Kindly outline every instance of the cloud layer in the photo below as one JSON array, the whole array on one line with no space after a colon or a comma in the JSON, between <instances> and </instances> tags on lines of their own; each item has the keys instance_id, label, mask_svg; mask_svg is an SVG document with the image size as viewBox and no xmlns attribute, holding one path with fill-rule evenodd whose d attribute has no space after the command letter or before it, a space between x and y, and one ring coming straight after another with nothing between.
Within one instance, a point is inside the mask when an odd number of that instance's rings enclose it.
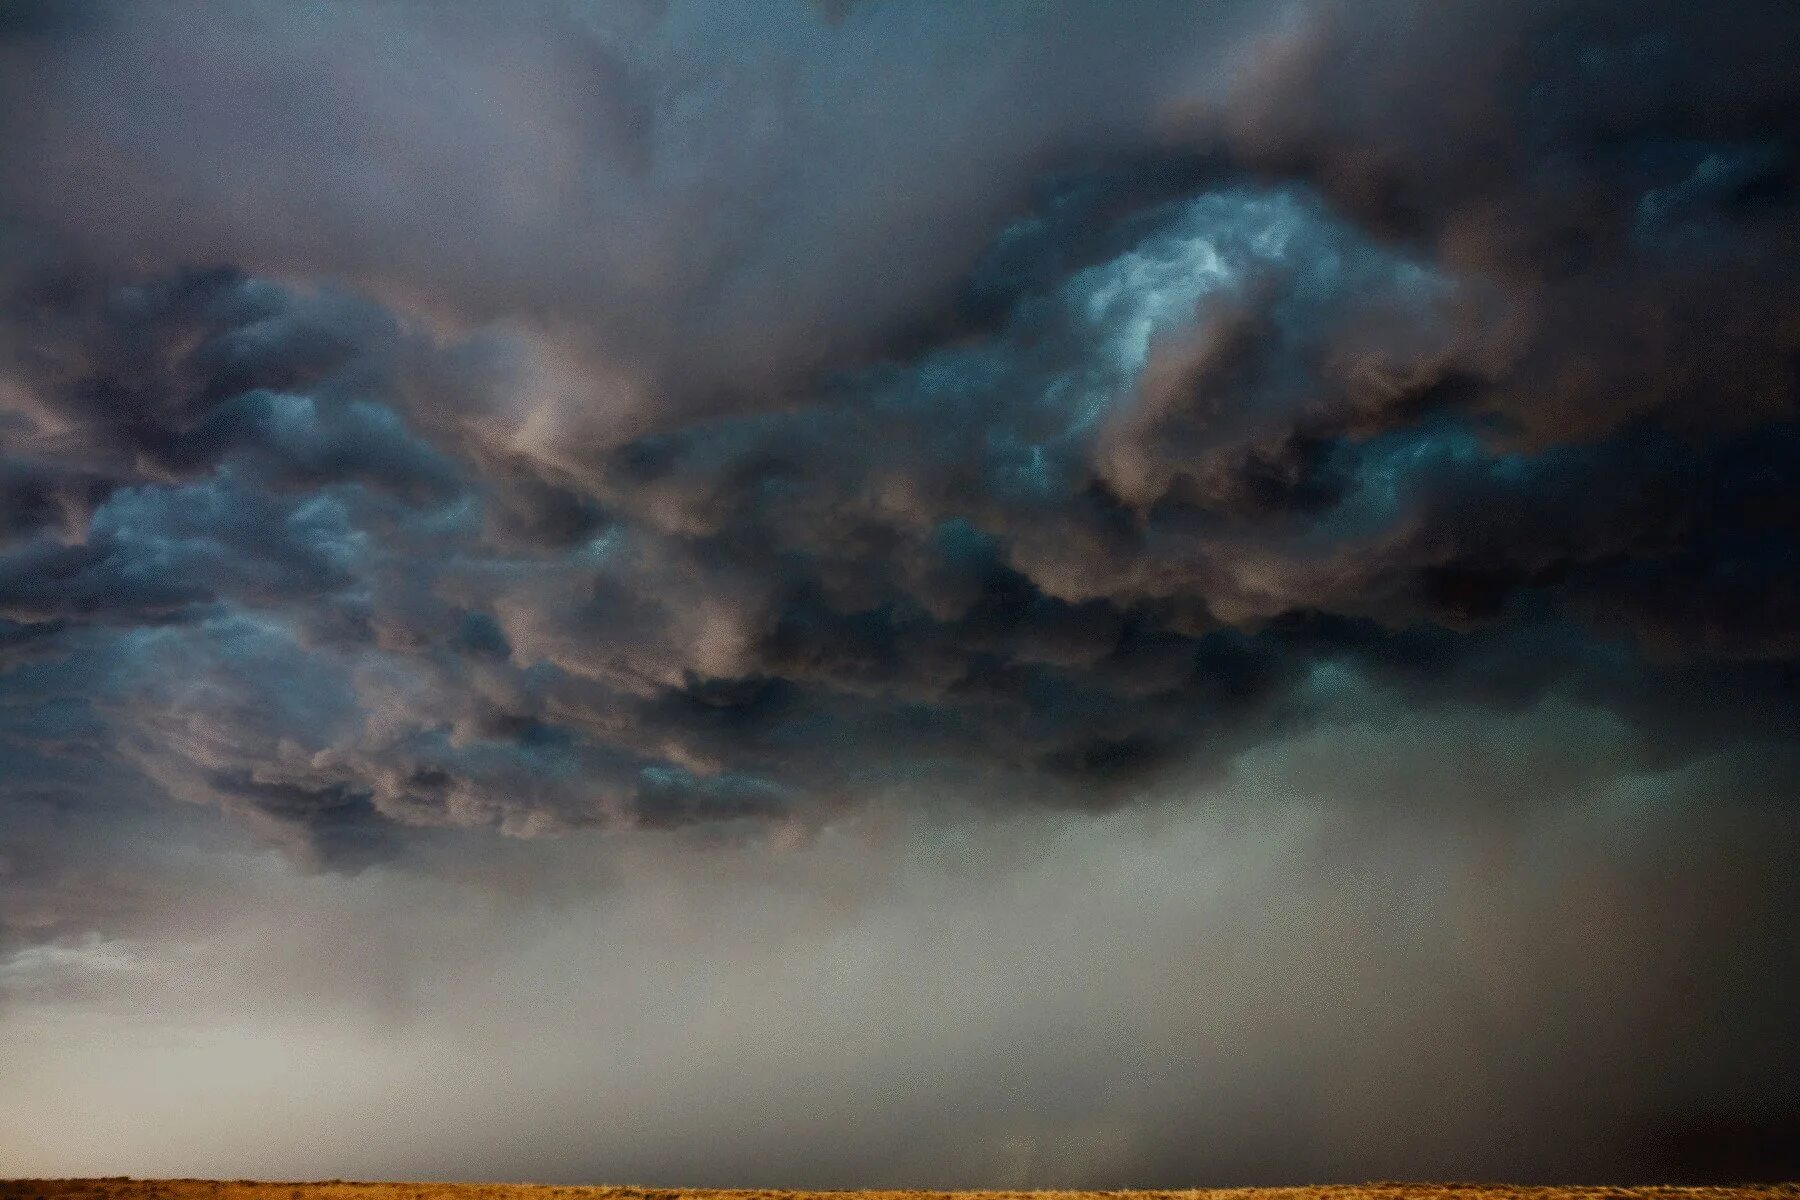
<instances>
[{"instance_id":1,"label":"cloud layer","mask_svg":"<svg viewBox=\"0 0 1800 1200\"><path fill-rule=\"evenodd\" d=\"M197 943L258 974L285 890L320 949L275 987L212 994L246 1031L383 994L430 1039L493 1038L482 974L572 962L560 991L650 1012L649 980L747 997L710 1043L695 1013L644 1017L642 1063L582 1112L616 1131L592 1153L527 1138L482 1160L408 1126L364 1173L748 1175L770 1180L1198 1182L1277 1175L1774 1173L1799 1113L1800 1044L1773 1012L1800 972L1789 944L1800 711L1800 222L1796 218L1799 19L1788 4L1480 3L1448 15L1401 4L765 5L621 4L10 7L0 28L0 658L0 1043L71 1105L80 1089L32 1054L48 1020L90 1021L104 979L158 978ZM702 1153L693 1141L734 1121L681 1090L706 1064L802 1089L826 1112L858 1078L890 1081L845 1109L866 1126L775 1122ZM353 909L384 939L441 938L455 979L425 955L397 955L392 990L340 974L325 947ZM792 989L850 946L882 967L801 1021ZM396 911L462 895L474 924L413 931ZM1179 943L1229 965L1173 981L1154 968ZM938 1163L868 1139L886 1121L946 1150ZM241 902L252 911L235 941L195 915ZM672 1108L630 1133L618 1107L654 1093ZM630 945L614 968L573 951L585 933ZM1323 1106L1303 1130L1269 1125L1300 1094ZM1395 1097L1380 1120L1335 1097L1365 1087ZM384 1036L358 1014L338 1030L353 1056ZM967 886L937 832L941 819L972 847ZM546 1065L579 1027L538 1015ZM506 904L556 910L514 941ZM927 946L918 931L954 919L982 932ZM1053 880L1077 879L1062 951ZM879 885L849 903L828 882L871 872ZM1594 1073L1577 1086L1558 1073L1590 1043ZM773 1083L727 1098L768 1117ZM887 1019L915 1023L878 1043L852 1031ZM886 812L900 832L841 849ZM944 979L992 991L939 1004ZM766 958L745 920L782 931Z\"/></svg>"}]
</instances>

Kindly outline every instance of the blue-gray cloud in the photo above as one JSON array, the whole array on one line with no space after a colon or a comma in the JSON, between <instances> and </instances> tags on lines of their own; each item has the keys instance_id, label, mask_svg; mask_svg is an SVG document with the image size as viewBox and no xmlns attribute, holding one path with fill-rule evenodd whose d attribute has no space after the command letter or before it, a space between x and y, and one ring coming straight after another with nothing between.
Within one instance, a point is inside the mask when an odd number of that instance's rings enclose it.
<instances>
[{"instance_id":1,"label":"blue-gray cloud","mask_svg":"<svg viewBox=\"0 0 1800 1200\"><path fill-rule=\"evenodd\" d=\"M131 851L91 831L217 810L307 865L354 873L480 831L525 838L633 828L804 842L900 787L952 795L976 811L1111 809L1287 752L1365 703L1419 722L1436 710L1507 715L1570 705L1628 731L1619 777L1732 778L1681 812L1685 831L1747 820L1792 836L1800 630L1800 265L1793 9L1596 3L1472 5L1456 19L1392 3L1049 6L533 4L497 11L439 6L16 6L0 29L0 415L0 828L23 848L0 860L0 948L68 939L145 902L71 885L85 861L127 880ZM1553 822L1563 800L1467 782L1408 796L1431 813ZM1787 891L1752 888L1743 927L1791 919ZM1341 801L1386 830L1394 807L1366 786Z\"/></svg>"}]
</instances>

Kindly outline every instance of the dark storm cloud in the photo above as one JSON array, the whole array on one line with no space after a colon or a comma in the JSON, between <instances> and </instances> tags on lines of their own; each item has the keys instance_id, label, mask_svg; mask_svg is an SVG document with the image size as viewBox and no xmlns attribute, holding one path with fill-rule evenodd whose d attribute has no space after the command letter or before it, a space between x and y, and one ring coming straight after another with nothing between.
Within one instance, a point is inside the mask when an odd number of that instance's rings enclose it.
<instances>
[{"instance_id":1,"label":"dark storm cloud","mask_svg":"<svg viewBox=\"0 0 1800 1200\"><path fill-rule=\"evenodd\" d=\"M482 831L659 830L708 855L722 844L806 845L857 819L873 796L956 796L991 821L1082 819L1304 754L1364 707L1404 728L1577 713L1581 729L1618 734L1610 782L1514 789L1437 772L1430 749L1377 740L1343 754L1405 766L1334 801L1380 835L1404 838L1407 819L1498 821L1526 841L1637 788L1664 789L1680 818L1651 830L1658 849L1719 844L1713 880L1768 865L1737 836L1790 837L1800 667L1800 18L1785 4L15 5L0 25L0 862L7 946L65 942L154 907L126 887L83 891L81 863L132 880L132 850L89 835L220 811L300 862L378 874ZM1732 934L1792 917L1791 888L1749 886L1708 928ZM1122 1153L1140 1183L1198 1168L1160 1133ZM1781 982L1793 955L1742 933ZM1532 904L1507 909L1507 935L1526 939Z\"/></svg>"}]
</instances>

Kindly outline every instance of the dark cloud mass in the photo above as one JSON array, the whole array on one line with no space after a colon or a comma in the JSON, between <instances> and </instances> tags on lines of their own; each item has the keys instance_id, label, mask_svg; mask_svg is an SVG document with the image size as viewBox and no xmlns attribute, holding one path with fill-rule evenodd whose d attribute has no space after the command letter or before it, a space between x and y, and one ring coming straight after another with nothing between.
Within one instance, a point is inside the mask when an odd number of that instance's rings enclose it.
<instances>
[{"instance_id":1,"label":"dark cloud mass","mask_svg":"<svg viewBox=\"0 0 1800 1200\"><path fill-rule=\"evenodd\" d=\"M1010 3L150 3L0 9L0 1174L107 1170L852 1184L1191 1184L1446 1174L1565 1179L1746 1178L1800 1172L1795 854L1800 819L1800 14L1791 3ZM177 1075L194 1112L155 1144L122 1132L128 1106ZM283 1094L292 1132L244 1122L235 1106Z\"/></svg>"}]
</instances>

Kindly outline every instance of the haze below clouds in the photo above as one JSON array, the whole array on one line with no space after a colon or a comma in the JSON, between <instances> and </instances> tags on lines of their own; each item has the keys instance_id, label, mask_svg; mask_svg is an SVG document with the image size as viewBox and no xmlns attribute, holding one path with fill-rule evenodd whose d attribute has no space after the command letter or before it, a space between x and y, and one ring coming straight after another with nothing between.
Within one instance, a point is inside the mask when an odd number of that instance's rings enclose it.
<instances>
[{"instance_id":1,"label":"haze below clouds","mask_svg":"<svg viewBox=\"0 0 1800 1200\"><path fill-rule=\"evenodd\" d=\"M1544 799L1533 811L1433 817L1393 797L1401 748L1379 722L1353 721L1248 760L1227 778L1112 813L982 819L902 794L881 798L804 846L596 838L505 847L471 863L449 846L342 880L249 851L171 861L183 898L118 939L90 938L14 958L4 1043L10 1170L306 1177L323 1152L346 1176L660 1180L704 1184L1112 1184L1304 1179L1362 1171L1551 1178L1604 1174L1622 1157L1647 1165L1701 1104L1749 1122L1788 1086L1785 1064L1736 1060L1733 1042L1754 1029L1778 1038L1789 1019L1737 957L1786 953L1780 930L1746 938L1747 915L1794 899L1774 838L1786 820L1731 796L1730 767L1616 780L1620 733L1582 712L1554 711L1422 730L1437 778L1411 781L1416 796L1490 769ZM1716 892L1719 863L1733 865L1731 893Z\"/></svg>"},{"instance_id":2,"label":"haze below clouds","mask_svg":"<svg viewBox=\"0 0 1800 1200\"><path fill-rule=\"evenodd\" d=\"M0 1173L522 1179L762 1186L1169 1186L1433 1177L1564 1181L1771 1178L1800 1172L1796 786L1800 784L1800 224L1795 218L1800 18L1790 4L1472 3L1449 13L1399 4L567 4L11 4L0 16Z\"/></svg>"}]
</instances>

